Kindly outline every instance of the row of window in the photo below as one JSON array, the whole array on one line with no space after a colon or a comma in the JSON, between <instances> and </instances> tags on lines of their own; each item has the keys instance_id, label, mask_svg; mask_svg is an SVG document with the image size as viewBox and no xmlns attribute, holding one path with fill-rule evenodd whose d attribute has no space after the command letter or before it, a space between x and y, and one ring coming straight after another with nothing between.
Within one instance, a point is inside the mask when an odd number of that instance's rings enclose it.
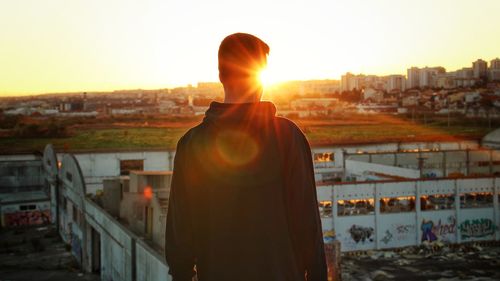
<instances>
[{"instance_id":1,"label":"row of window","mask_svg":"<svg viewBox=\"0 0 500 281\"><path fill-rule=\"evenodd\" d=\"M374 214L375 210L374 198L368 198L366 199L342 200L337 200L337 216L366 215ZM386 213L415 212L416 204L415 196L408 196L406 197L389 197L380 199L380 213ZM423 211L442 210L455 209L455 194L439 194L437 195L426 195L420 197L420 209ZM460 195L460 208L484 208L493 207L493 193L488 192L468 193ZM319 204L320 215L323 217L332 217L332 201L321 201ZM498 196L500 202L500 193Z\"/></svg>"},{"instance_id":2,"label":"row of window","mask_svg":"<svg viewBox=\"0 0 500 281\"><path fill-rule=\"evenodd\" d=\"M36 205L20 205L19 208L20 211L22 211L35 210L36 209Z\"/></svg>"}]
</instances>

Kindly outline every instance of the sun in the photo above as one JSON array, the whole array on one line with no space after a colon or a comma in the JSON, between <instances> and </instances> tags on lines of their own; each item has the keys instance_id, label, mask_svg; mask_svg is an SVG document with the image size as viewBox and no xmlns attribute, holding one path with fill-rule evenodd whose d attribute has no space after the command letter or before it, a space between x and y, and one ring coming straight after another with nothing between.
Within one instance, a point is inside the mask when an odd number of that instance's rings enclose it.
<instances>
[{"instance_id":1,"label":"sun","mask_svg":"<svg viewBox=\"0 0 500 281\"><path fill-rule=\"evenodd\" d=\"M264 68L264 69L260 71L259 75L259 79L263 86L265 87L269 87L274 85L279 82L276 75L268 68Z\"/></svg>"}]
</instances>

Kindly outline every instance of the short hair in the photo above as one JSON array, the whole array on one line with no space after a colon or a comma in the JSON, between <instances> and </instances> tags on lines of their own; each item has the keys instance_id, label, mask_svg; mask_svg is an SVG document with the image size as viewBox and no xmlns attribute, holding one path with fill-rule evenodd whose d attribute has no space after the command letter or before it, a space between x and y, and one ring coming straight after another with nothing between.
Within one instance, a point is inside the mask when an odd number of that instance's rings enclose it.
<instances>
[{"instance_id":1,"label":"short hair","mask_svg":"<svg viewBox=\"0 0 500 281\"><path fill-rule=\"evenodd\" d=\"M218 67L220 76L225 78L248 77L256 75L259 71L267 65L267 57L270 49L268 45L256 36L245 33L236 33L228 36L221 42L218 53Z\"/></svg>"}]
</instances>

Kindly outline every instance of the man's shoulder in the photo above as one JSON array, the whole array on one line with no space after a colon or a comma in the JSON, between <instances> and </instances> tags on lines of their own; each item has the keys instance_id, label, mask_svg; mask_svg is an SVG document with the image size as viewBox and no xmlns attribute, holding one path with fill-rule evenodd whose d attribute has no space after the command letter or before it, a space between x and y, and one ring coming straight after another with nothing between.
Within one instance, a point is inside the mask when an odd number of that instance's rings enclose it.
<instances>
[{"instance_id":1,"label":"man's shoulder","mask_svg":"<svg viewBox=\"0 0 500 281\"><path fill-rule=\"evenodd\" d=\"M293 136L304 136L304 134L297 124L295 123L291 120L284 117L277 116L276 118L275 116L276 126L277 130L282 133L286 134L290 134Z\"/></svg>"},{"instance_id":2,"label":"man's shoulder","mask_svg":"<svg viewBox=\"0 0 500 281\"><path fill-rule=\"evenodd\" d=\"M177 144L177 148L178 147L186 145L193 140L193 139L197 134L203 127L203 123L201 123L196 126L189 129L179 140Z\"/></svg>"}]
</instances>

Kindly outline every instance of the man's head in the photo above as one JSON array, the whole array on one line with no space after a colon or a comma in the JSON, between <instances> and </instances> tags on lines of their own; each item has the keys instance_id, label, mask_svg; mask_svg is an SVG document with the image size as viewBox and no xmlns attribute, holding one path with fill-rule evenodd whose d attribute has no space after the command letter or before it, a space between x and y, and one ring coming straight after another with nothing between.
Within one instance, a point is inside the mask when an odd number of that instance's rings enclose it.
<instances>
[{"instance_id":1,"label":"man's head","mask_svg":"<svg viewBox=\"0 0 500 281\"><path fill-rule=\"evenodd\" d=\"M270 50L268 45L260 39L250 34L242 33L236 33L228 36L221 42L218 53L218 60L219 76L220 80L224 85L226 92L226 98L228 94L242 93L249 94L249 92L259 92L259 100L262 89L259 79L259 74L262 69L266 67L267 63L267 56Z\"/></svg>"}]
</instances>

